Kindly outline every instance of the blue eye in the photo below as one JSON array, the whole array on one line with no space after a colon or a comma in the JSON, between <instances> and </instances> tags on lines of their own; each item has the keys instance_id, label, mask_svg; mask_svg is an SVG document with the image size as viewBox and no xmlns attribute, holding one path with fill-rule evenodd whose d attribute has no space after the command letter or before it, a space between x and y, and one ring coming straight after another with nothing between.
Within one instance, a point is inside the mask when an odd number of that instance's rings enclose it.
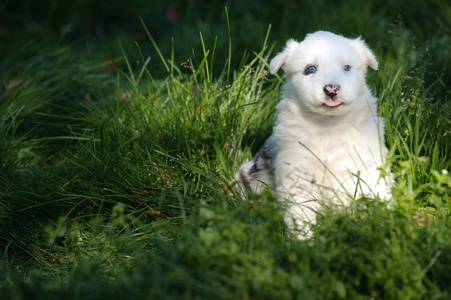
<instances>
[{"instance_id":1,"label":"blue eye","mask_svg":"<svg viewBox=\"0 0 451 300\"><path fill-rule=\"evenodd\" d=\"M317 69L315 66L308 66L305 70L305 74L307 75L313 73L314 73L318 70Z\"/></svg>"},{"instance_id":2,"label":"blue eye","mask_svg":"<svg viewBox=\"0 0 451 300\"><path fill-rule=\"evenodd\" d=\"M351 70L351 66L349 65L345 65L344 68L345 71L350 71Z\"/></svg>"}]
</instances>

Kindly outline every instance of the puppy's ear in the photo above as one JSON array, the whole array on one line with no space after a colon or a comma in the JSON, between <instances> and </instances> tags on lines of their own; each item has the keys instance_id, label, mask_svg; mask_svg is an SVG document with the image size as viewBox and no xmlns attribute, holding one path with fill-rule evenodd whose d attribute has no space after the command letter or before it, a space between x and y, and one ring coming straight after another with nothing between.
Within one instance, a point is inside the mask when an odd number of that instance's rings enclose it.
<instances>
[{"instance_id":1,"label":"puppy's ear","mask_svg":"<svg viewBox=\"0 0 451 300\"><path fill-rule=\"evenodd\" d=\"M272 74L276 74L282 65L285 63L287 55L286 51L283 51L279 53L271 60L270 65L270 73Z\"/></svg>"},{"instance_id":2,"label":"puppy's ear","mask_svg":"<svg viewBox=\"0 0 451 300\"><path fill-rule=\"evenodd\" d=\"M271 60L270 65L270 73L272 74L276 74L281 67L283 67L284 63L288 60L294 47L298 44L295 40L291 39L289 40L288 40L286 45L283 51L279 53Z\"/></svg>"},{"instance_id":3,"label":"puppy's ear","mask_svg":"<svg viewBox=\"0 0 451 300\"><path fill-rule=\"evenodd\" d=\"M353 47L355 48L362 58L365 64L375 70L378 70L378 63L376 58L372 51L370 49L363 40L359 37L352 42Z\"/></svg>"}]
</instances>

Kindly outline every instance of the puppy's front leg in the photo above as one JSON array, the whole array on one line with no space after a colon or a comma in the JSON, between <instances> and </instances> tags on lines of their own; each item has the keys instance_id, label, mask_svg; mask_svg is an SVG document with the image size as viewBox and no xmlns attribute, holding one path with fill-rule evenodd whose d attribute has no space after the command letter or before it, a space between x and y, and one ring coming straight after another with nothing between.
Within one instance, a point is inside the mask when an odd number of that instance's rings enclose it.
<instances>
[{"instance_id":1,"label":"puppy's front leg","mask_svg":"<svg viewBox=\"0 0 451 300\"><path fill-rule=\"evenodd\" d=\"M299 183L295 184L290 178L285 178L276 188L279 200L283 202L285 209L284 220L290 232L289 234L296 237L301 240L303 240L311 238L313 234L311 230L312 225L316 225L316 220L317 214L321 207L320 202L311 192L312 188ZM307 183L307 185L311 185L311 183Z\"/></svg>"}]
</instances>

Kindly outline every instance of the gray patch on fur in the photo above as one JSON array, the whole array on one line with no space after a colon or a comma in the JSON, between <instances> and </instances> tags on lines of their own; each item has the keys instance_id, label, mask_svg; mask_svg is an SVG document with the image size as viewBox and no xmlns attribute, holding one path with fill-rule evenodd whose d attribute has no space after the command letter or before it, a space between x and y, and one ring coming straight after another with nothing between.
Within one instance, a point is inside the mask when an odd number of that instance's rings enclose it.
<instances>
[{"instance_id":1,"label":"gray patch on fur","mask_svg":"<svg viewBox=\"0 0 451 300\"><path fill-rule=\"evenodd\" d=\"M258 192L265 184L270 184L271 179L273 175L272 168L272 155L271 155L268 143L265 143L250 162L246 163L240 167L239 171L237 172L236 179L240 186L243 192L248 191Z\"/></svg>"}]
</instances>

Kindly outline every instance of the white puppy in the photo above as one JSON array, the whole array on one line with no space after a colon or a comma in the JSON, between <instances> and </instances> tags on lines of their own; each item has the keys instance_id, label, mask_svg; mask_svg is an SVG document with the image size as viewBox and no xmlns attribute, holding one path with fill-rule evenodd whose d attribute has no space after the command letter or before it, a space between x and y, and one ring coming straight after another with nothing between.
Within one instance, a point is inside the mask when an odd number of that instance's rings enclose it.
<instances>
[{"instance_id":1,"label":"white puppy","mask_svg":"<svg viewBox=\"0 0 451 300\"><path fill-rule=\"evenodd\" d=\"M385 200L390 197L391 174L387 180L381 177L381 170L388 171L385 161L388 152L383 140L385 127L383 118L377 116L377 101L365 83L365 75L367 67L377 70L378 63L373 53L360 38L350 39L328 32L320 31L308 35L302 43L289 39L284 50L275 56L270 65L270 70L273 75L282 67L289 80L285 87L284 94L277 106L278 114L272 135L253 159L240 167L235 176L239 189L259 193L264 186L271 186L275 189L280 201L287 201L285 220L290 229L300 238L310 237L309 225L315 223L317 212L325 205L349 205L352 200L363 196L376 197Z\"/></svg>"}]
</instances>

